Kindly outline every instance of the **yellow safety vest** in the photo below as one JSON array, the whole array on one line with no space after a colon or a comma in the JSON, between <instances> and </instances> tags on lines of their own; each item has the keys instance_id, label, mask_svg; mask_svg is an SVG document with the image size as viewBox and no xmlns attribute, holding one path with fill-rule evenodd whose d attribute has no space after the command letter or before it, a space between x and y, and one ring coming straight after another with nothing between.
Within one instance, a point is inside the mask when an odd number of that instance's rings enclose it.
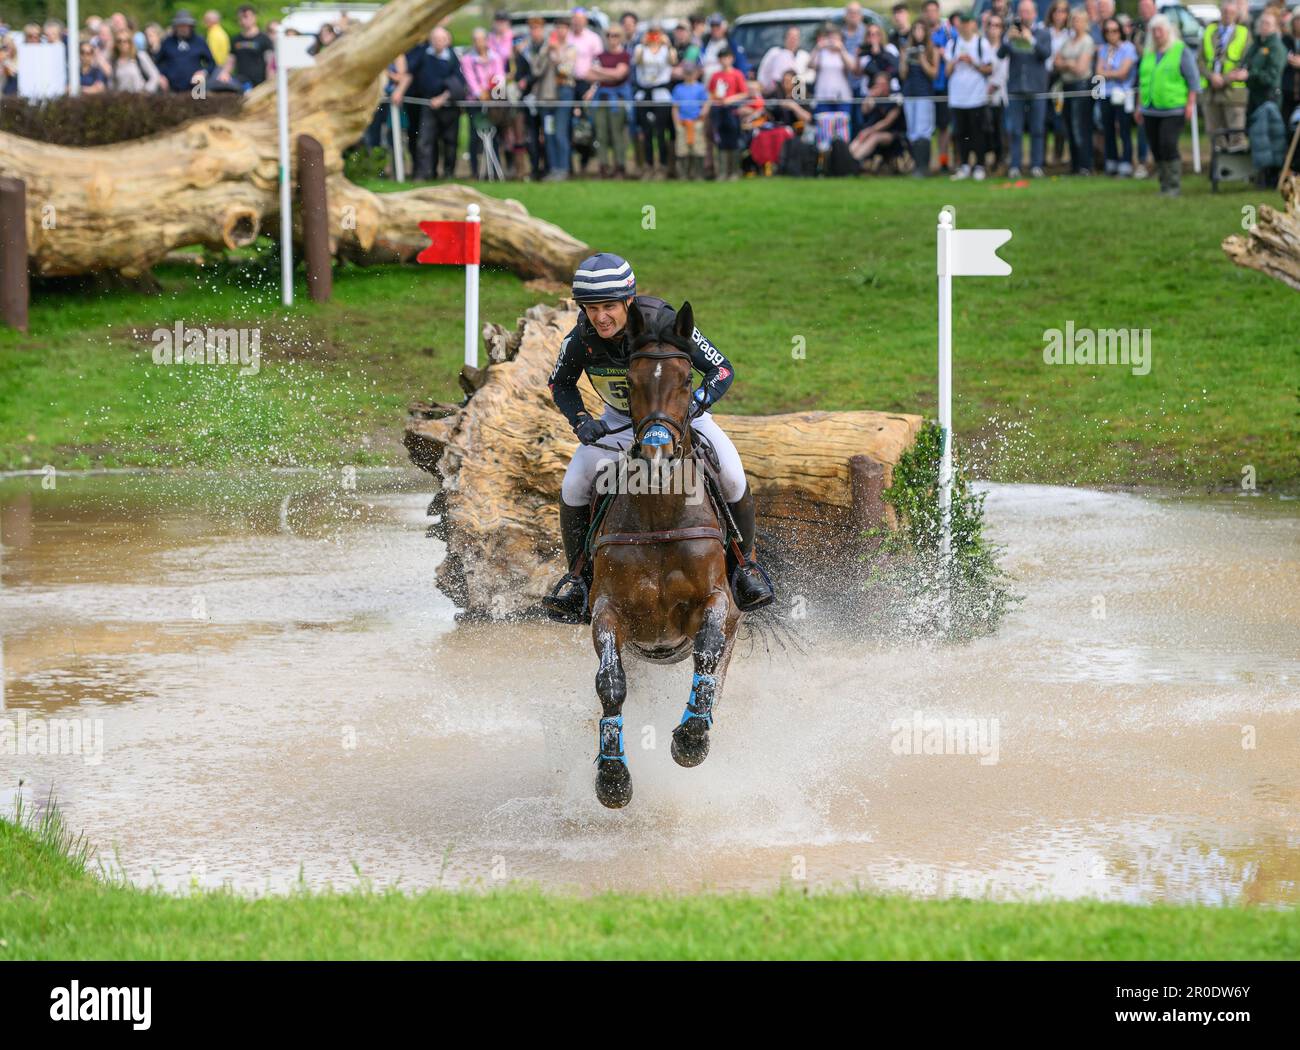
<instances>
[{"instance_id":1,"label":"yellow safety vest","mask_svg":"<svg viewBox=\"0 0 1300 1050\"><path fill-rule=\"evenodd\" d=\"M1249 32L1244 25L1238 24L1234 27L1233 35L1223 53L1223 64L1221 72L1225 76L1240 66L1249 43ZM1202 47L1205 70L1213 70L1215 55L1215 43L1221 27L1221 23L1215 23L1205 29L1202 39ZM1246 90L1246 81L1235 81L1226 86L1228 90L1245 94ZM1203 90L1209 89L1209 80L1203 75L1199 84Z\"/></svg>"}]
</instances>

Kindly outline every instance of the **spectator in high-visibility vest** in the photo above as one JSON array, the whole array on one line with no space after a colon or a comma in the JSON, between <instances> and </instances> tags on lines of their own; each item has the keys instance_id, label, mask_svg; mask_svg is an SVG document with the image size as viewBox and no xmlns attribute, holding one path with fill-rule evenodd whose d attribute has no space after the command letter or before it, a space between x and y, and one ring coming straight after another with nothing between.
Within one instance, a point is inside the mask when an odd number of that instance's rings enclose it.
<instances>
[{"instance_id":1,"label":"spectator in high-visibility vest","mask_svg":"<svg viewBox=\"0 0 1300 1050\"><path fill-rule=\"evenodd\" d=\"M1213 141L1216 134L1230 130L1226 144L1229 149L1243 149L1246 143L1247 72L1243 63L1250 35L1246 26L1240 23L1237 0L1224 0L1220 7L1221 20L1207 27L1203 35L1199 58L1201 71L1200 84L1207 132Z\"/></svg>"},{"instance_id":2,"label":"spectator in high-visibility vest","mask_svg":"<svg viewBox=\"0 0 1300 1050\"><path fill-rule=\"evenodd\" d=\"M1159 178L1161 195L1178 196L1180 192L1181 160L1179 141L1183 128L1194 112L1199 81L1196 64L1191 52L1177 36L1167 16L1157 15L1148 21L1146 47L1140 66L1140 107L1136 119L1145 127Z\"/></svg>"}]
</instances>

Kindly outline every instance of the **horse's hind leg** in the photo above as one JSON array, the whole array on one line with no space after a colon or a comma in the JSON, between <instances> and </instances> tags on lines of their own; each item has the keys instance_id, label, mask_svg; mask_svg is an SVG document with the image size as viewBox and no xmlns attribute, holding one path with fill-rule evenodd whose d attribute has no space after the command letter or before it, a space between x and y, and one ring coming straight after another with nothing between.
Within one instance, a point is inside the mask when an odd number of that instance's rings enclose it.
<instances>
[{"instance_id":1,"label":"horse's hind leg","mask_svg":"<svg viewBox=\"0 0 1300 1050\"><path fill-rule=\"evenodd\" d=\"M694 670L691 693L680 723L674 730L670 750L673 758L680 766L693 767L703 762L709 752L709 733L713 720L713 708L719 692L728 654L727 619L730 600L725 592L715 591L706 604L701 624L694 638Z\"/></svg>"},{"instance_id":2,"label":"horse's hind leg","mask_svg":"<svg viewBox=\"0 0 1300 1050\"><path fill-rule=\"evenodd\" d=\"M601 598L596 601L592 619L593 641L599 660L596 676L596 690L602 706L595 786L598 800L608 808L620 808L627 805L632 795L632 784L623 745L623 726L622 709L626 696L626 677L619 650L619 637L617 616L609 599Z\"/></svg>"}]
</instances>

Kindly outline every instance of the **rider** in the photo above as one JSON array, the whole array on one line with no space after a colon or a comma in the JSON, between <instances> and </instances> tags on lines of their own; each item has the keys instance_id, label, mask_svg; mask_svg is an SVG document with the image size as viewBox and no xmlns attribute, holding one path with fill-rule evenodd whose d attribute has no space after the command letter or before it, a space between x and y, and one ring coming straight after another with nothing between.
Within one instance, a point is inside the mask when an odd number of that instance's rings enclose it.
<instances>
[{"instance_id":1,"label":"rider","mask_svg":"<svg viewBox=\"0 0 1300 1050\"><path fill-rule=\"evenodd\" d=\"M638 294L631 265L616 254L598 253L581 262L572 281L573 297L580 307L578 322L563 341L549 384L555 403L568 420L580 442L563 479L560 518L566 560L570 570L543 603L552 619L573 623L584 616L587 586L572 570L582 549L589 524L590 489L602 464L615 456L594 446L597 441L625 448L632 442L626 380L631 349L626 328L629 309L640 309L647 331L670 330L677 312L662 299ZM720 488L740 535L746 561L731 581L738 608L748 611L770 603L774 596L766 575L753 559L755 536L755 504L739 455L731 441L706 410L726 392L734 377L731 363L695 327L691 336L690 359L704 380L694 392L690 424L716 451L720 466ZM594 418L586 411L576 383L584 371L606 406L601 418Z\"/></svg>"}]
</instances>

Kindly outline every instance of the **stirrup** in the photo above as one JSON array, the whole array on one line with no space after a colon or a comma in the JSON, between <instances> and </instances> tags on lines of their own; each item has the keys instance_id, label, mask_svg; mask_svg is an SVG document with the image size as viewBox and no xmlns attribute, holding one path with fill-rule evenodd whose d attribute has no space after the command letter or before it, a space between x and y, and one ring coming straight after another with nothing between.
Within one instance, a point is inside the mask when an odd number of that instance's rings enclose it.
<instances>
[{"instance_id":1,"label":"stirrup","mask_svg":"<svg viewBox=\"0 0 1300 1050\"><path fill-rule=\"evenodd\" d=\"M756 560L752 559L736 565L732 572L730 582L732 593L738 609L744 612L754 611L770 604L776 599L770 576ZM742 592L742 585L746 585L747 594Z\"/></svg>"},{"instance_id":2,"label":"stirrup","mask_svg":"<svg viewBox=\"0 0 1300 1050\"><path fill-rule=\"evenodd\" d=\"M542 605L550 619L556 622L570 624L581 624L590 622L589 603L589 590L585 579L580 575L566 573L542 600ZM566 591L565 595L561 596L561 591Z\"/></svg>"}]
</instances>

